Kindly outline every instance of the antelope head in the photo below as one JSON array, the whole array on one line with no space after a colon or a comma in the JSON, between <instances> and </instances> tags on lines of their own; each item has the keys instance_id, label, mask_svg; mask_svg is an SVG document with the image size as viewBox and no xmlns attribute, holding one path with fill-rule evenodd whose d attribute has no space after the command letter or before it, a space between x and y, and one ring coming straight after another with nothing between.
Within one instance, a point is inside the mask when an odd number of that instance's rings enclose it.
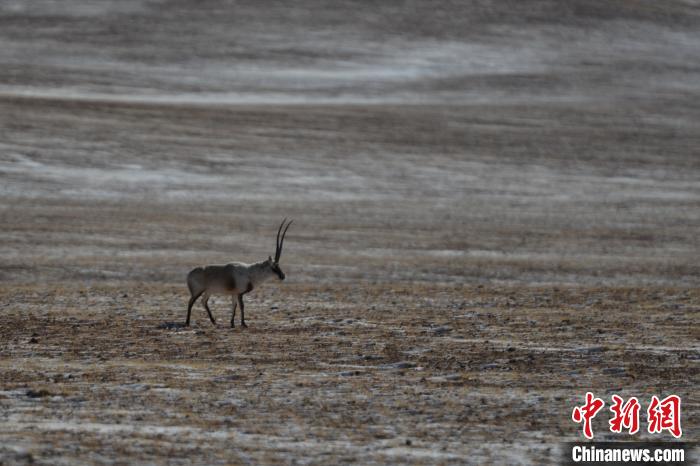
<instances>
[{"instance_id":1,"label":"antelope head","mask_svg":"<svg viewBox=\"0 0 700 466\"><path fill-rule=\"evenodd\" d=\"M277 275L280 280L284 280L285 276L284 272L280 269L279 262L283 248L283 244L285 237L286 233L293 220L289 221L285 227L286 217L281 224L278 230L276 242L276 249L274 261L270 255L268 258L268 262L269 266L273 273Z\"/></svg>"}]
</instances>

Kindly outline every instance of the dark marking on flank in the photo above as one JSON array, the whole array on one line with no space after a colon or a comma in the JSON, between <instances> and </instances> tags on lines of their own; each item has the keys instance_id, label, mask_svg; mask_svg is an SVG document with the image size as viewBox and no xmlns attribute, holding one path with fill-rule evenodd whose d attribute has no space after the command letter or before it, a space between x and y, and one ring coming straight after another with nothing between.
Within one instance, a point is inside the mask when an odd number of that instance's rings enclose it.
<instances>
[{"instance_id":1,"label":"dark marking on flank","mask_svg":"<svg viewBox=\"0 0 700 466\"><path fill-rule=\"evenodd\" d=\"M228 274L227 277L226 288L228 291L232 291L237 290L237 287L235 278L232 274Z\"/></svg>"}]
</instances>

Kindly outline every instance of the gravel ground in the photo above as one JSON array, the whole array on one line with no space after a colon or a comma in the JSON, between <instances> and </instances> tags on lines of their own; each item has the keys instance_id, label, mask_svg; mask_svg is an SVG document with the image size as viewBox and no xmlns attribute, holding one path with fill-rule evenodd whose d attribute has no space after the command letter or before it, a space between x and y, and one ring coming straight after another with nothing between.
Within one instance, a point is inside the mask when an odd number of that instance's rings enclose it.
<instances>
[{"instance_id":1,"label":"gravel ground","mask_svg":"<svg viewBox=\"0 0 700 466\"><path fill-rule=\"evenodd\" d=\"M648 399L673 393L682 396L684 440L698 441L700 334L700 83L697 66L700 20L697 2L488 1L435 5L422 2L326 3L305 0L291 5L214 1L45 1L0 3L0 372L0 464L109 464L558 463L562 442L582 438L570 412L589 389L608 402L612 393ZM257 288L246 301L247 330L227 328L229 301L213 298L216 328L196 306L192 328L183 328L188 293L183 279L190 269L203 264L262 260L272 253L276 228L283 217L294 217L281 261L288 280ZM604 414L594 420L596 439L630 439L608 433Z\"/></svg>"}]
</instances>

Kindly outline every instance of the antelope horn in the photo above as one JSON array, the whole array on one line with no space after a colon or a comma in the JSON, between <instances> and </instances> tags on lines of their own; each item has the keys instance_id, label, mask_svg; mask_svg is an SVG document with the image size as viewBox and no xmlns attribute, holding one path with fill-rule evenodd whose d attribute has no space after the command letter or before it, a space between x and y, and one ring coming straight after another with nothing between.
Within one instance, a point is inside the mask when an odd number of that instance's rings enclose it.
<instances>
[{"instance_id":1,"label":"antelope horn","mask_svg":"<svg viewBox=\"0 0 700 466\"><path fill-rule=\"evenodd\" d=\"M281 253L280 250L280 234L283 227L287 219L285 217L279 227L276 240L276 244L275 261L276 262L278 261Z\"/></svg>"},{"instance_id":2,"label":"antelope horn","mask_svg":"<svg viewBox=\"0 0 700 466\"><path fill-rule=\"evenodd\" d=\"M275 262L278 262L282 252L283 244L286 234L287 231L290 225L292 224L293 220L290 220L287 224L284 230L281 235L281 239L279 239L279 243L275 258ZM284 220L281 226L280 225L280 229L278 232L278 239L282 226L283 224L284 226ZM286 217L285 220L286 222Z\"/></svg>"}]
</instances>

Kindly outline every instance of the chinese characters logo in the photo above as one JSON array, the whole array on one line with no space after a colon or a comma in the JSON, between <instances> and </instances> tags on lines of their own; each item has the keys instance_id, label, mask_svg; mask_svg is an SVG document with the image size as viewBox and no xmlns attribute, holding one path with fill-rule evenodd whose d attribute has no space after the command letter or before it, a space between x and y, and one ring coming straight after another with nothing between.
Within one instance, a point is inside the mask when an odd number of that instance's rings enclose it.
<instances>
[{"instance_id":1,"label":"chinese characters logo","mask_svg":"<svg viewBox=\"0 0 700 466\"><path fill-rule=\"evenodd\" d=\"M652 396L647 411L647 429L650 434L661 433L666 430L676 438L682 437L681 420L681 398L676 395L671 395L661 400L656 396ZM609 408L613 415L608 424L611 432L620 433L625 430L631 435L636 434L640 428L640 415L641 405L636 397L631 397L625 402L623 398L617 395L612 395L613 404ZM574 407L572 414L572 420L577 423L582 423L583 435L588 439L593 439L592 420L605 405L603 400L594 396L592 392L586 392L585 403L581 406Z\"/></svg>"}]
</instances>

